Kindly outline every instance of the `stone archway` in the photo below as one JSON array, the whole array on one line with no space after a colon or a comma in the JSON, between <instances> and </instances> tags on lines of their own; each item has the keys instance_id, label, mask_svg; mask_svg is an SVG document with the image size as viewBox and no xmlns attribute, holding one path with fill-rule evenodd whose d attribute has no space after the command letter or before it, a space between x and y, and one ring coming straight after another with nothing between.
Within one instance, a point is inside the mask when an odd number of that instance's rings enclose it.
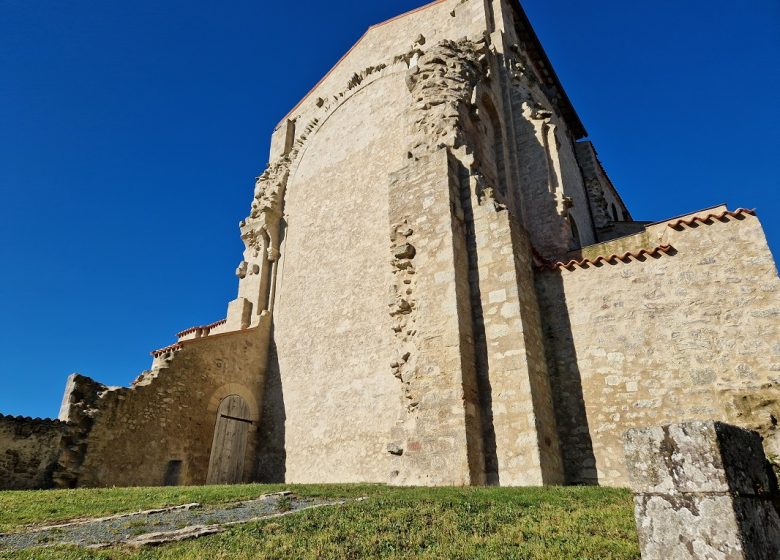
<instances>
[{"instance_id":1,"label":"stone archway","mask_svg":"<svg viewBox=\"0 0 780 560\"><path fill-rule=\"evenodd\" d=\"M207 478L207 484L235 484L244 482L244 467L249 433L249 429L252 423L250 408L246 401L240 395L229 395L221 401L218 409L213 438Z\"/></svg>"}]
</instances>

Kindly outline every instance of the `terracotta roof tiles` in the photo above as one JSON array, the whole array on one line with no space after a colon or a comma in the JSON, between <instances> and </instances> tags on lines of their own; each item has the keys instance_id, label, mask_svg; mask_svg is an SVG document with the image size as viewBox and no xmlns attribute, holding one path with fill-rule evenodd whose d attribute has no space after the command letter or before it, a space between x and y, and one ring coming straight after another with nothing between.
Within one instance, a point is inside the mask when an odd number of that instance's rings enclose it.
<instances>
[{"instance_id":1,"label":"terracotta roof tiles","mask_svg":"<svg viewBox=\"0 0 780 560\"><path fill-rule=\"evenodd\" d=\"M672 253L675 249L670 245L661 245L654 248L648 249L641 249L636 252L626 252L621 255L615 254L607 256L599 256L594 259L589 259L571 260L567 262L547 262L537 266L537 270L559 270L563 269L572 270L576 268L584 269L590 266L600 266L603 264L616 264L620 262L628 263L632 260L641 260L645 257L659 257L663 255Z\"/></svg>"},{"instance_id":2,"label":"terracotta roof tiles","mask_svg":"<svg viewBox=\"0 0 780 560\"><path fill-rule=\"evenodd\" d=\"M713 220L726 221L730 218L741 218L745 215L755 216L757 211L753 210L740 208L733 211L726 210L720 213L710 213L703 217L695 216L689 219L678 219L668 223L668 226L673 229L681 229L685 227L696 227L697 223L706 224L712 224Z\"/></svg>"},{"instance_id":3,"label":"terracotta roof tiles","mask_svg":"<svg viewBox=\"0 0 780 560\"><path fill-rule=\"evenodd\" d=\"M203 326L195 326L178 333L177 332L177 337L180 338L187 335L197 331L198 330L210 330L226 323L227 322L226 318L211 324Z\"/></svg>"},{"instance_id":4,"label":"terracotta roof tiles","mask_svg":"<svg viewBox=\"0 0 780 560\"><path fill-rule=\"evenodd\" d=\"M8 415L0 413L0 420L15 422L34 423L44 424L61 425L68 425L68 423L58 419L34 417L17 415Z\"/></svg>"}]
</instances>

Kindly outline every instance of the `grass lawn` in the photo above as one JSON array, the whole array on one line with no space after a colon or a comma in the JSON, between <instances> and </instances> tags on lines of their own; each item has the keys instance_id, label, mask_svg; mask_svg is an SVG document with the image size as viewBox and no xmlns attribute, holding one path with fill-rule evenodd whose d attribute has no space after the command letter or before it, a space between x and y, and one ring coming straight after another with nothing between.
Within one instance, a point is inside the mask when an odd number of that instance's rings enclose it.
<instances>
[{"instance_id":1,"label":"grass lawn","mask_svg":"<svg viewBox=\"0 0 780 560\"><path fill-rule=\"evenodd\" d=\"M373 485L245 485L177 488L91 489L62 491L0 492L0 532L18 531L29 523L44 523L195 502L215 504L256 497L262 494L288 488L300 496L347 497L367 496L369 500L305 511L290 516L233 527L224 533L189 541L141 550L116 548L100 550L60 547L0 553L0 558L37 560L138 559L347 559L379 558L394 559L535 559L555 560L576 559L640 559L630 493L625 490L598 488L398 488Z\"/></svg>"}]
</instances>

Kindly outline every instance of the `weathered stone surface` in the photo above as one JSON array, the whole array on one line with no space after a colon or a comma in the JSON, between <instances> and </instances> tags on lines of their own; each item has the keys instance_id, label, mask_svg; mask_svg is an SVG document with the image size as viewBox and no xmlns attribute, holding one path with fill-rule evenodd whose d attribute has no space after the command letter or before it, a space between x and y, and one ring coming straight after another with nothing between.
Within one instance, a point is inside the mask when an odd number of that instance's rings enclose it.
<instances>
[{"instance_id":1,"label":"weathered stone surface","mask_svg":"<svg viewBox=\"0 0 780 560\"><path fill-rule=\"evenodd\" d=\"M246 455L241 480L248 481L255 479L258 422L261 416L264 384L264 367L267 357L267 339L270 335L270 319L266 318L255 328L185 341L166 366L148 373L146 383L129 388L111 388L101 397L88 437L81 443L86 446L78 478L78 486L107 486L116 485L157 486L165 484L172 462L181 461L174 484L204 484L207 478L214 433L221 403L230 396L239 396L247 405L249 410L245 451Z\"/></svg>"},{"instance_id":2,"label":"weathered stone surface","mask_svg":"<svg viewBox=\"0 0 780 560\"><path fill-rule=\"evenodd\" d=\"M72 428L65 423L53 420L6 416L0 414L0 490L23 490L53 486L53 478L60 455L61 443Z\"/></svg>"},{"instance_id":3,"label":"weathered stone surface","mask_svg":"<svg viewBox=\"0 0 780 560\"><path fill-rule=\"evenodd\" d=\"M777 507L778 502L777 481L765 457L759 434L718 422L700 422L630 430L626 435L626 459L632 488L635 494L635 509L643 560L677 560L706 558L716 560L770 560L780 556L780 519Z\"/></svg>"},{"instance_id":4,"label":"weathered stone surface","mask_svg":"<svg viewBox=\"0 0 780 560\"><path fill-rule=\"evenodd\" d=\"M53 479L60 485L191 484L222 478L276 482L389 482L397 484L627 484L621 437L626 429L679 420L723 418L762 433L766 449L780 455L780 346L777 328L780 281L755 213L714 208L660 224L635 223L603 168L582 126L516 0L441 0L372 28L273 131L269 166L255 179L251 207L239 227L244 249L236 271L238 292L221 321L180 331L174 344L153 352L153 365L127 388L108 388L84 377L69 382L62 414L76 427L63 437ZM724 488L714 465L700 477L713 491ZM692 458L709 451L692 443L678 453ZM732 484L766 486L755 478ZM649 481L661 466L646 464ZM231 456L227 469L215 458Z\"/></svg>"},{"instance_id":5,"label":"weathered stone surface","mask_svg":"<svg viewBox=\"0 0 780 560\"><path fill-rule=\"evenodd\" d=\"M627 468L632 489L636 492L647 493L734 493L744 495L771 495L775 493L775 480L765 460L760 436L756 433L719 422L699 421L658 427L629 430L626 435L625 451Z\"/></svg>"},{"instance_id":6,"label":"weathered stone surface","mask_svg":"<svg viewBox=\"0 0 780 560\"><path fill-rule=\"evenodd\" d=\"M780 308L780 279L757 217L744 213L673 229L668 221L647 227L646 232L589 247L561 260L617 255L666 244L674 249L670 253L547 270L536 275L537 286L545 327L546 344L568 482L626 485L628 481L623 461L623 434L627 429L674 421L719 419L760 432L767 452L777 454L779 440L776 418L780 418L778 405L780 334L774 310ZM722 215L724 206L683 217L689 221L697 216Z\"/></svg>"}]
</instances>

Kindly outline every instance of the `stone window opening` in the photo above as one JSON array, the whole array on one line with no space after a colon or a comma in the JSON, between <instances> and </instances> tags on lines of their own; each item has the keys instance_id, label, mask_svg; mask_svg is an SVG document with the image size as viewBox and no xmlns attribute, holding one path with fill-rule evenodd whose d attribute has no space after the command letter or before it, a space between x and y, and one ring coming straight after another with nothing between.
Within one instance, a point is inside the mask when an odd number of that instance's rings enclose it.
<instances>
[{"instance_id":1,"label":"stone window opening","mask_svg":"<svg viewBox=\"0 0 780 560\"><path fill-rule=\"evenodd\" d=\"M620 221L618 211L616 206L613 202L611 205L611 212L612 218L614 222Z\"/></svg>"}]
</instances>

